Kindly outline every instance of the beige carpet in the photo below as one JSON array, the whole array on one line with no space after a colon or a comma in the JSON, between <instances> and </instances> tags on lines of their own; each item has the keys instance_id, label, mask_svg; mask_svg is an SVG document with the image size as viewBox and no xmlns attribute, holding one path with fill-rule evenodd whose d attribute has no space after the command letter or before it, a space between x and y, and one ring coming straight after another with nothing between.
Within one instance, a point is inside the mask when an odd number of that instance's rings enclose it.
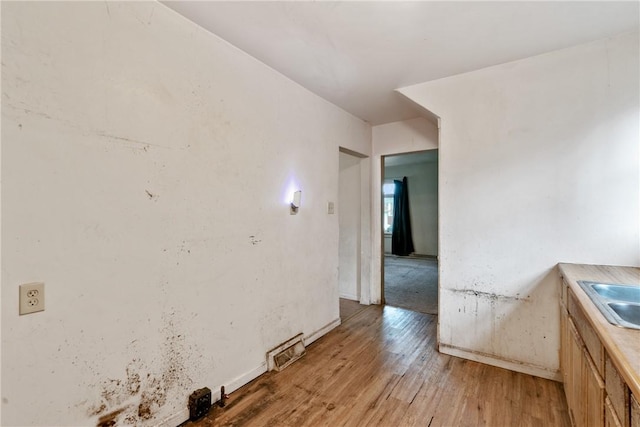
<instances>
[{"instance_id":1,"label":"beige carpet","mask_svg":"<svg viewBox=\"0 0 640 427\"><path fill-rule=\"evenodd\" d=\"M437 304L438 298L438 275L437 260L428 258L399 257L386 255L385 259L384 278L384 294L385 304L404 308L428 314L438 314Z\"/></svg>"}]
</instances>

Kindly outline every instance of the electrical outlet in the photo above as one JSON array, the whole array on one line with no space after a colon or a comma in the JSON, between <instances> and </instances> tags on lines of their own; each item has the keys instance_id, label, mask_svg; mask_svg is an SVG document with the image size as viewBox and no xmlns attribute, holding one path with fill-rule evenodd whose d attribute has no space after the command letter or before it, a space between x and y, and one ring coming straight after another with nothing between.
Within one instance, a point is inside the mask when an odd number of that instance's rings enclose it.
<instances>
[{"instance_id":1,"label":"electrical outlet","mask_svg":"<svg viewBox=\"0 0 640 427\"><path fill-rule=\"evenodd\" d=\"M19 314L22 315L42 311L45 309L45 305L44 283L40 282L24 284L19 286Z\"/></svg>"},{"instance_id":2,"label":"electrical outlet","mask_svg":"<svg viewBox=\"0 0 640 427\"><path fill-rule=\"evenodd\" d=\"M194 421L202 417L208 413L211 407L211 390L205 386L204 388L194 391L189 397L189 401L188 406L190 414L190 420ZM222 392L221 401L224 401L224 387L222 387Z\"/></svg>"}]
</instances>

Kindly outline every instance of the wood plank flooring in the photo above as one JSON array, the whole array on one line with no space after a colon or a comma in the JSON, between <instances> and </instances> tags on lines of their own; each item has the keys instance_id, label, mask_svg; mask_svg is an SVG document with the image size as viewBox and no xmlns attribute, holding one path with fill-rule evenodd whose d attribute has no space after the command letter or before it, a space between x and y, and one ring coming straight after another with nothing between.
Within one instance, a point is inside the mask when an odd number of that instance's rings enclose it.
<instances>
[{"instance_id":1,"label":"wood plank flooring","mask_svg":"<svg viewBox=\"0 0 640 427\"><path fill-rule=\"evenodd\" d=\"M368 307L361 304L357 301L341 298L339 300L339 311L342 324L343 323L350 318L358 313L364 309Z\"/></svg>"},{"instance_id":2,"label":"wood plank flooring","mask_svg":"<svg viewBox=\"0 0 640 427\"><path fill-rule=\"evenodd\" d=\"M225 408L213 407L208 416L195 423L187 422L184 426L480 426L570 426L562 384L547 380L441 354L436 351L436 327L437 317L394 307L369 306L308 347L306 356L280 372L267 373L231 394Z\"/></svg>"}]
</instances>

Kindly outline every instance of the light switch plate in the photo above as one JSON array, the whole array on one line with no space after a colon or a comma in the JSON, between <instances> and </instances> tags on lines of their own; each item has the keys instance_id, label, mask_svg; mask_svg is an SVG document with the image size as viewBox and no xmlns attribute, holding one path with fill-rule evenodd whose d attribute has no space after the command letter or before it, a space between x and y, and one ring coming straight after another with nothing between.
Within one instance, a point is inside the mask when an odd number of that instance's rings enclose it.
<instances>
[{"instance_id":1,"label":"light switch plate","mask_svg":"<svg viewBox=\"0 0 640 427\"><path fill-rule=\"evenodd\" d=\"M45 307L45 303L44 282L36 282L34 283L22 284L19 288L19 314L21 315L44 311Z\"/></svg>"}]
</instances>

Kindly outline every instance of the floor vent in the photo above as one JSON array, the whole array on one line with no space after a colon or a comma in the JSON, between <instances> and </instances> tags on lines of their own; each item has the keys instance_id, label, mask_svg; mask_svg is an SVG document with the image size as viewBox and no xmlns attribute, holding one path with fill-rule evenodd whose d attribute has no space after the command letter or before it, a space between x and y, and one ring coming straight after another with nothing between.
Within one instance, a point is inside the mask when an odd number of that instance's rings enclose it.
<instances>
[{"instance_id":1,"label":"floor vent","mask_svg":"<svg viewBox=\"0 0 640 427\"><path fill-rule=\"evenodd\" d=\"M306 354L306 350L302 340L303 334L301 333L281 344L267 353L267 362L269 371L274 370L280 371L282 370Z\"/></svg>"}]
</instances>

